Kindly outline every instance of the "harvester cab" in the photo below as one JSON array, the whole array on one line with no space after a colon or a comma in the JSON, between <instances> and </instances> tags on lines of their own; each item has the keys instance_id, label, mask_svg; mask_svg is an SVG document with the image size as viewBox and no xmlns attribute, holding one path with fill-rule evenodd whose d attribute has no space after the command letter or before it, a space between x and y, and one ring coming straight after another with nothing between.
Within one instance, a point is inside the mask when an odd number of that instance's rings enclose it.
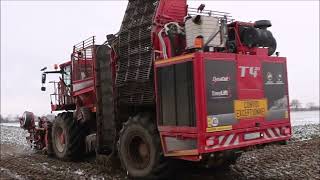
<instances>
[{"instance_id":1,"label":"harvester cab","mask_svg":"<svg viewBox=\"0 0 320 180\"><path fill-rule=\"evenodd\" d=\"M54 73L62 74L59 82L53 82L56 91L51 95L53 101L51 105L51 111L63 111L56 118L48 134L48 150L61 159L75 159L81 157L82 153L95 151L98 157L111 154L118 156L124 168L130 176L138 178L145 177L152 178L166 176L170 165L168 159L181 159L211 166L217 166L235 159L237 153L252 146L277 142L283 142L289 139L291 135L286 58L272 55L276 52L276 40L268 29L271 25L271 21L263 20L252 23L235 21L228 12L206 10L204 3L197 8L188 8L186 0L129 0L119 33L108 35L106 44L96 46L94 38L89 38L74 46L70 61L60 65L60 70L43 72L42 79L44 84L47 74Z\"/></svg>"},{"instance_id":2,"label":"harvester cab","mask_svg":"<svg viewBox=\"0 0 320 180\"><path fill-rule=\"evenodd\" d=\"M73 46L73 50L71 54L71 60L68 61L59 65L54 64L54 71L46 71L47 67L41 69L42 73L42 85L41 90L44 91L46 90L45 86L47 74L59 74L59 81L51 81L48 83L53 84L54 92L50 94L51 104L51 111L74 110L76 107L76 105L82 106L86 106L89 108L93 108L93 102L95 97L94 90L94 76L93 61L95 57L94 55L94 51L97 47L94 43L94 37L91 37Z\"/></svg>"},{"instance_id":3,"label":"harvester cab","mask_svg":"<svg viewBox=\"0 0 320 180\"><path fill-rule=\"evenodd\" d=\"M45 82L46 84L47 74L58 74L59 76L59 80L57 81L49 81L49 84L53 84L54 92L50 95L51 105L51 109L52 111L63 110L67 110L71 108L72 110L73 102L71 96L72 89L71 82L71 65L70 60L69 62L59 65L54 65L54 71L44 71L48 68L43 68L42 71L41 79L42 85L41 89L42 91L46 91Z\"/></svg>"}]
</instances>

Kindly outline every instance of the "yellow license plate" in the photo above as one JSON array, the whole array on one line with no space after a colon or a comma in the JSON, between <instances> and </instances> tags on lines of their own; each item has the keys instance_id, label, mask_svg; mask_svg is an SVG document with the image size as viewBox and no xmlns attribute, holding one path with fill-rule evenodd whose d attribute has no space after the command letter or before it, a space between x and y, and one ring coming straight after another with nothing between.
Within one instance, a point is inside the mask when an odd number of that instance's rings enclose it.
<instances>
[{"instance_id":1,"label":"yellow license plate","mask_svg":"<svg viewBox=\"0 0 320 180\"><path fill-rule=\"evenodd\" d=\"M234 107L236 119L246 119L259 117L263 117L266 115L267 111L267 99L258 99L256 100L235 100L234 103Z\"/></svg>"}]
</instances>

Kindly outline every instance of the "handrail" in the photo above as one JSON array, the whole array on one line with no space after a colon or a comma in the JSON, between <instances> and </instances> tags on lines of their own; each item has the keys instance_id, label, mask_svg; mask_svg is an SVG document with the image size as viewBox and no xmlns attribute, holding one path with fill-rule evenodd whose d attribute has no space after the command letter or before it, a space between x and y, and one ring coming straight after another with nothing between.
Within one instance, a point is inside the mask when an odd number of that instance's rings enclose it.
<instances>
[{"instance_id":1,"label":"handrail","mask_svg":"<svg viewBox=\"0 0 320 180\"><path fill-rule=\"evenodd\" d=\"M95 45L95 36L91 36L93 37L90 37L80 42L75 45L74 44L73 51L74 52L78 52L82 50L86 49Z\"/></svg>"},{"instance_id":2,"label":"handrail","mask_svg":"<svg viewBox=\"0 0 320 180\"><path fill-rule=\"evenodd\" d=\"M59 94L59 89L63 87L59 87L59 83L61 82L53 81L48 82L54 84L54 92L51 94L50 95L51 104L60 105L64 105L68 103L68 97L70 100L71 96L72 95L68 95L68 87L66 86L65 85L66 89L65 89L66 91L62 94L60 94L61 92L61 90Z\"/></svg>"},{"instance_id":3,"label":"handrail","mask_svg":"<svg viewBox=\"0 0 320 180\"><path fill-rule=\"evenodd\" d=\"M196 8L189 7L188 10L188 15L193 16L198 15L211 16L216 17L220 19L223 18L227 18L228 23L229 22L232 22L236 19L232 19L232 16L229 14L231 13L219 11L208 10L204 10L200 11Z\"/></svg>"}]
</instances>

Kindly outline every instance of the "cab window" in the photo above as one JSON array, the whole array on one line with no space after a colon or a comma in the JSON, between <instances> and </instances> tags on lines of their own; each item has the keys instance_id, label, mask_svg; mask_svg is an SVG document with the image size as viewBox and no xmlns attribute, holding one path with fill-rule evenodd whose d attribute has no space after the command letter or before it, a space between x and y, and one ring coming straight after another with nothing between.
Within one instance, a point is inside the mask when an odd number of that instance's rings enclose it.
<instances>
[{"instance_id":1,"label":"cab window","mask_svg":"<svg viewBox=\"0 0 320 180\"><path fill-rule=\"evenodd\" d=\"M69 66L65 66L63 69L65 73L63 75L63 79L65 84L69 87L70 87L71 83L71 65L67 65Z\"/></svg>"}]
</instances>

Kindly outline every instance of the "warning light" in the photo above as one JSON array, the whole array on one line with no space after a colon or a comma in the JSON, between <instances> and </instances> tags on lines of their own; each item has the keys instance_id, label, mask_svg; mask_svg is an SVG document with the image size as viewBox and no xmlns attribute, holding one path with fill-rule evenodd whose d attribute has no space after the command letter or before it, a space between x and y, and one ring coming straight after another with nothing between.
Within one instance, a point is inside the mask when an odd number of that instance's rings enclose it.
<instances>
[{"instance_id":1,"label":"warning light","mask_svg":"<svg viewBox=\"0 0 320 180\"><path fill-rule=\"evenodd\" d=\"M203 47L204 41L203 43L203 38L204 37L200 36L196 38L195 37L194 46L196 48L201 49Z\"/></svg>"}]
</instances>

